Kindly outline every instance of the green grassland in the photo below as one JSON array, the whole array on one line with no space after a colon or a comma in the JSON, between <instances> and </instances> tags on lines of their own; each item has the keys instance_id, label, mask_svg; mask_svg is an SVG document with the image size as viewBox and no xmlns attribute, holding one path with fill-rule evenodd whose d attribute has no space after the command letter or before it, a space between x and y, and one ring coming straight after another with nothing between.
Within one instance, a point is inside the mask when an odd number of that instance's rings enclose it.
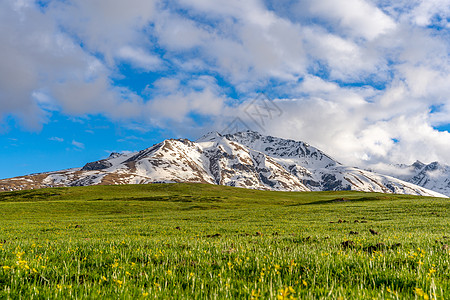
<instances>
[{"instance_id":1,"label":"green grassland","mask_svg":"<svg viewBox=\"0 0 450 300\"><path fill-rule=\"evenodd\" d=\"M158 298L183 299L450 299L450 199L354 192L311 192L307 193L269 192L200 184L154 184L141 185L76 187L0 193L0 299L96 298L123 299Z\"/></svg>"}]
</instances>

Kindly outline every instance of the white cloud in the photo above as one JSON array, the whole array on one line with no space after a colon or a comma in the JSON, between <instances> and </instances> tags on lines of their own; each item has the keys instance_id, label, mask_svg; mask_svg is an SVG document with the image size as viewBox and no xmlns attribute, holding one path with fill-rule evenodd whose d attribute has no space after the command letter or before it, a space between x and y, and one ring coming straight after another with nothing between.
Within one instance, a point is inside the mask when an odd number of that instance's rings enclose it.
<instances>
[{"instance_id":1,"label":"white cloud","mask_svg":"<svg viewBox=\"0 0 450 300\"><path fill-rule=\"evenodd\" d=\"M14 115L30 128L40 128L52 111L61 111L68 115L101 114L118 121L128 122L144 131L150 126L168 128L179 134L193 135L202 130L200 123L219 129L243 107L256 91L264 90L277 97L284 112L282 119L273 121L268 128L268 133L307 141L322 148L344 162L355 164L394 161L410 162L416 159L450 161L447 150L450 145L448 133L436 131L432 126L450 123L450 48L448 22L450 4L448 0L416 1L353 0L343 1L321 0L292 2L220 0L176 0L164 2L143 0L124 1L112 0L50 1L47 8L41 8L33 1L8 1L0 2L0 117ZM115 85L115 79L121 78L120 64L126 62L137 73L153 74L158 80L149 82L146 89L140 93L132 86ZM82 144L73 140L73 145L79 148Z\"/></svg>"},{"instance_id":2,"label":"white cloud","mask_svg":"<svg viewBox=\"0 0 450 300\"><path fill-rule=\"evenodd\" d=\"M411 13L412 18L416 23L421 26L435 25L439 25L443 27L448 27L450 22L449 23L450 11L450 0L435 0L431 1L429 0L427 1L420 1L420 4L413 9Z\"/></svg>"},{"instance_id":3,"label":"white cloud","mask_svg":"<svg viewBox=\"0 0 450 300\"><path fill-rule=\"evenodd\" d=\"M130 62L138 68L141 68L148 71L156 69L161 66L162 62L158 57L150 54L146 51L141 48L134 48L126 46L119 49L118 53L118 57L123 60Z\"/></svg>"},{"instance_id":4,"label":"white cloud","mask_svg":"<svg viewBox=\"0 0 450 300\"><path fill-rule=\"evenodd\" d=\"M150 24L155 14L156 6L156 1L150 0L131 0L127 1L115 0L81 0L73 2L69 2L51 1L47 14L57 21L60 24L70 33L82 40L85 45L90 51L103 53L108 63L113 64L113 59L116 53L116 49L123 47L125 45L145 45L149 43L142 29Z\"/></svg>"},{"instance_id":5,"label":"white cloud","mask_svg":"<svg viewBox=\"0 0 450 300\"><path fill-rule=\"evenodd\" d=\"M49 140L58 142L62 142L65 140L63 138L57 137L53 137L49 138Z\"/></svg>"},{"instance_id":6,"label":"white cloud","mask_svg":"<svg viewBox=\"0 0 450 300\"><path fill-rule=\"evenodd\" d=\"M141 98L125 88L111 86L107 77L103 76L88 82L82 80L65 82L53 85L53 96L59 100L65 113L77 115L102 113L114 119L126 119L140 117L142 113L143 101Z\"/></svg>"},{"instance_id":7,"label":"white cloud","mask_svg":"<svg viewBox=\"0 0 450 300\"><path fill-rule=\"evenodd\" d=\"M306 9L309 13L323 18L334 25L337 25L345 33L357 37L362 37L369 40L373 40L381 35L388 33L396 27L395 22L387 15L377 7L370 2L365 0L348 0L344 1L324 0L310 0L302 2L299 6L299 9Z\"/></svg>"},{"instance_id":8,"label":"white cloud","mask_svg":"<svg viewBox=\"0 0 450 300\"><path fill-rule=\"evenodd\" d=\"M2 2L0 12L2 23L0 27L1 52L0 63L0 115L13 114L20 116L23 122L31 127L38 127L46 114L41 109L54 110L61 106L76 106L78 102L62 98L51 98L58 86L65 85L66 87L78 85L76 90L65 89L65 94L72 95L83 92L86 85L100 76L104 78L109 75L109 71L94 57L87 53L66 34L58 30L57 24L50 18L38 10L34 5L21 5L19 9L11 7L10 2Z\"/></svg>"},{"instance_id":9,"label":"white cloud","mask_svg":"<svg viewBox=\"0 0 450 300\"><path fill-rule=\"evenodd\" d=\"M79 149L84 149L85 147L86 146L82 143L75 140L72 140L72 145Z\"/></svg>"},{"instance_id":10,"label":"white cloud","mask_svg":"<svg viewBox=\"0 0 450 300\"><path fill-rule=\"evenodd\" d=\"M379 79L385 77L385 60L381 56L370 53L365 45L360 45L350 39L346 39L334 34L327 32L323 28L312 27L304 29L304 37L306 41L310 55L320 62L322 62L329 71L330 78L335 80L350 81L361 81L370 75L376 77L373 79Z\"/></svg>"},{"instance_id":11,"label":"white cloud","mask_svg":"<svg viewBox=\"0 0 450 300\"><path fill-rule=\"evenodd\" d=\"M155 23L156 34L158 35L159 41L162 45L178 51L183 50L187 50L203 45L209 39L213 38L213 33L208 32L207 28L200 26L193 21L171 13L167 11L164 11L159 14Z\"/></svg>"},{"instance_id":12,"label":"white cloud","mask_svg":"<svg viewBox=\"0 0 450 300\"><path fill-rule=\"evenodd\" d=\"M148 115L154 120L158 119L165 121L175 122L180 124L184 122L192 123L192 119L189 115L192 113L207 116L219 116L224 107L227 98L220 94L220 90L215 80L207 76L203 76L196 78L191 78L186 85L181 84L180 80L176 78L168 79L161 79L155 83L156 92L159 93L152 100L147 103Z\"/></svg>"}]
</instances>

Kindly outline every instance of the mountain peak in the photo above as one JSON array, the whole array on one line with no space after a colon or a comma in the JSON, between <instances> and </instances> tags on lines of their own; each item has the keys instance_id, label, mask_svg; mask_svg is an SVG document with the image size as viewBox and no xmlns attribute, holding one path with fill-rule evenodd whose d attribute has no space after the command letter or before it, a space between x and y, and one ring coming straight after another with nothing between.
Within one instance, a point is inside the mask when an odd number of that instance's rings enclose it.
<instances>
[{"instance_id":1,"label":"mountain peak","mask_svg":"<svg viewBox=\"0 0 450 300\"><path fill-rule=\"evenodd\" d=\"M223 137L221 134L216 131L211 131L213 132L209 132L196 140L195 142L199 143L203 142L207 142L215 140Z\"/></svg>"},{"instance_id":2,"label":"mountain peak","mask_svg":"<svg viewBox=\"0 0 450 300\"><path fill-rule=\"evenodd\" d=\"M426 165L418 160L417 160L411 165L415 168L414 169L418 170L423 168Z\"/></svg>"},{"instance_id":3,"label":"mountain peak","mask_svg":"<svg viewBox=\"0 0 450 300\"><path fill-rule=\"evenodd\" d=\"M441 168L441 166L439 162L435 161L436 162L432 162L426 166L426 170L429 171L437 170L437 169Z\"/></svg>"},{"instance_id":4,"label":"mountain peak","mask_svg":"<svg viewBox=\"0 0 450 300\"><path fill-rule=\"evenodd\" d=\"M243 136L259 138L263 136L265 136L256 131L248 130L244 131L241 131L233 133L226 134L226 136Z\"/></svg>"},{"instance_id":5,"label":"mountain peak","mask_svg":"<svg viewBox=\"0 0 450 300\"><path fill-rule=\"evenodd\" d=\"M194 142L206 142L224 138L224 137L228 139L235 137L245 138L258 139L265 137L265 136L260 133L256 131L248 130L244 131L238 131L240 132L222 134L216 131L213 131L209 132L198 139Z\"/></svg>"},{"instance_id":6,"label":"mountain peak","mask_svg":"<svg viewBox=\"0 0 450 300\"><path fill-rule=\"evenodd\" d=\"M108 158L116 158L122 156L122 154L117 152L111 152L111 153Z\"/></svg>"},{"instance_id":7,"label":"mountain peak","mask_svg":"<svg viewBox=\"0 0 450 300\"><path fill-rule=\"evenodd\" d=\"M253 131L244 131L231 134L221 134L217 132L210 132L194 142L184 139L168 139L138 152L123 154L112 153L108 158L86 164L83 168L71 169L10 179L0 180L0 190L11 190L63 186L72 186L106 184L137 184L171 182L195 182L225 185L256 189L294 191L351 190L436 196L442 195L412 184L391 177L341 165L320 150L303 142L270 136Z\"/></svg>"}]
</instances>

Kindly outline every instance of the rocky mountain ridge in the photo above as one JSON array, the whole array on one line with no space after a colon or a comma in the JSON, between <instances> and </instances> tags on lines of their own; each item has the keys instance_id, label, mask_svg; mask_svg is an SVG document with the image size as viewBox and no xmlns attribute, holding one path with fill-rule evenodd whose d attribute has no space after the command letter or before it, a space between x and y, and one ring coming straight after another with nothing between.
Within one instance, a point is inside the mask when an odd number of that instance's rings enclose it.
<instances>
[{"instance_id":1,"label":"rocky mountain ridge","mask_svg":"<svg viewBox=\"0 0 450 300\"><path fill-rule=\"evenodd\" d=\"M383 172L400 179L440 193L445 195L450 196L450 166L442 164L438 162L432 162L427 164L417 161L410 165L400 164L393 165L387 170L383 170Z\"/></svg>"},{"instance_id":2,"label":"rocky mountain ridge","mask_svg":"<svg viewBox=\"0 0 450 300\"><path fill-rule=\"evenodd\" d=\"M88 163L80 168L24 176L0 180L0 190L4 191L46 187L118 184L140 184L170 182L194 182L224 185L265 190L294 191L354 190L361 191L435 196L439 197L443 195L419 186L385 175L342 165L320 150L303 142L262 135L256 132L248 131L223 135L211 132L194 142L186 139L169 139L139 152L126 154L112 153L108 158Z\"/></svg>"}]
</instances>

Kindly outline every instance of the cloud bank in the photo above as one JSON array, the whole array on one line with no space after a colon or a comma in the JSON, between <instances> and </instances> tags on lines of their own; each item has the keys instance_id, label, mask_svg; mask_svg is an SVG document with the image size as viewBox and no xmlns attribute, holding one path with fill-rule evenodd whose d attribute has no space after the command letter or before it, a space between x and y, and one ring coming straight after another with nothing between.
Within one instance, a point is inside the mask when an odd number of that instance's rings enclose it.
<instances>
[{"instance_id":1,"label":"cloud bank","mask_svg":"<svg viewBox=\"0 0 450 300\"><path fill-rule=\"evenodd\" d=\"M56 110L68 115L100 114L118 122L132 122L147 126L173 130L176 134L194 136L210 129L220 130L233 120L259 92L263 91L271 97L283 111L282 117L270 121L265 128L265 133L307 141L321 148L343 162L358 165L398 162L410 163L417 159L427 162L434 160L450 163L450 134L443 130L450 122L450 0L411 1L351 0L340 2L329 0L278 1L196 0L153 1L149 0L92 0L60 1L4 0L0 5L0 118L13 117L21 121L24 128L35 130L41 128ZM82 146L73 140L74 147Z\"/></svg>"}]
</instances>

